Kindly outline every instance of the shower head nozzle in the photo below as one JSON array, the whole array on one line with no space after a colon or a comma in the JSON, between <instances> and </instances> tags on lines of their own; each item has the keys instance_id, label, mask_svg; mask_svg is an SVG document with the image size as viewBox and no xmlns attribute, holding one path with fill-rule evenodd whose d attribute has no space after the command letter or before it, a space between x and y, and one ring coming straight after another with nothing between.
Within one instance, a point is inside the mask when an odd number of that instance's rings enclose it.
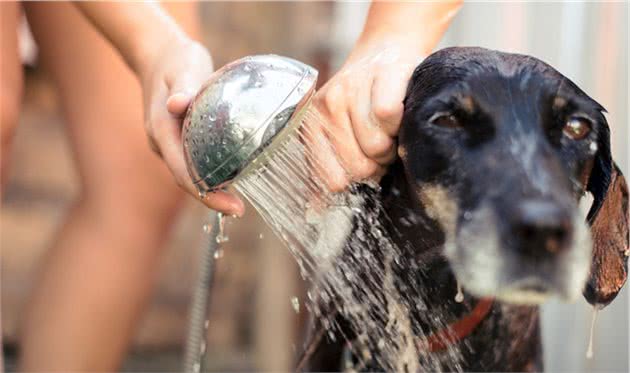
<instances>
[{"instance_id":1,"label":"shower head nozzle","mask_svg":"<svg viewBox=\"0 0 630 373\"><path fill-rule=\"evenodd\" d=\"M229 64L213 73L192 102L184 120L182 135L186 162L189 173L200 192L205 192L226 186L261 153L265 150L272 141L296 116L314 94L317 77L317 72L314 68L293 59L274 55L258 55L243 58Z\"/></svg>"}]
</instances>

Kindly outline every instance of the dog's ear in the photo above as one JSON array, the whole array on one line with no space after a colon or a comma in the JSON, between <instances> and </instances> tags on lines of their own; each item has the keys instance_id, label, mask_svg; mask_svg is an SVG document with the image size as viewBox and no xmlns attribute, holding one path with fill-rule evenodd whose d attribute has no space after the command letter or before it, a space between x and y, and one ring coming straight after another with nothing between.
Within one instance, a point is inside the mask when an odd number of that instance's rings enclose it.
<instances>
[{"instance_id":1,"label":"dog's ear","mask_svg":"<svg viewBox=\"0 0 630 373\"><path fill-rule=\"evenodd\" d=\"M617 295L626 281L628 269L629 240L628 189L626 182L619 168L612 160L608 127L605 122L604 130L599 134L598 145L598 150L594 160L593 167L588 181L587 190L593 194L594 202L588 214L587 220L591 228L593 244L593 256L589 278L583 293L586 299L590 304L602 307L610 303Z\"/></svg>"}]
</instances>

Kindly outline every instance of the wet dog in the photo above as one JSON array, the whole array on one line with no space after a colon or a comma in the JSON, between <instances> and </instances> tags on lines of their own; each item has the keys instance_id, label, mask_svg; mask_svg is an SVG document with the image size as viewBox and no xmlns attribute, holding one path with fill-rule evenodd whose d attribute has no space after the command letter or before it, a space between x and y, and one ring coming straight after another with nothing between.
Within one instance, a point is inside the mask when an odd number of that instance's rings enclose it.
<instances>
[{"instance_id":1,"label":"wet dog","mask_svg":"<svg viewBox=\"0 0 630 373\"><path fill-rule=\"evenodd\" d=\"M399 139L399 158L381 182L381 197L391 225L390 234L408 263L421 263L423 271L404 265L394 268L395 282L410 301L419 296L407 285L417 283L430 290L424 297L429 310L450 315L449 328L441 339L426 347L438 354L448 344L461 344L462 362L455 368L467 371L513 371L542 370L537 304L552 296L574 301L582 292L590 304L602 308L613 300L625 282L627 274L628 242L628 190L621 172L612 160L608 125L601 106L568 79L548 65L532 57L477 48L449 48L434 53L417 67L409 84ZM311 355L309 368L315 370L339 370L346 339L356 335L350 330L339 330L337 341L323 340ZM586 193L592 195L592 205L585 217L578 208L578 203ZM462 284L465 297L463 302L454 301L456 283ZM411 307L409 317L419 319L427 317ZM363 366L368 370L383 369L376 362ZM415 330L416 334L441 333L445 331Z\"/></svg>"}]
</instances>

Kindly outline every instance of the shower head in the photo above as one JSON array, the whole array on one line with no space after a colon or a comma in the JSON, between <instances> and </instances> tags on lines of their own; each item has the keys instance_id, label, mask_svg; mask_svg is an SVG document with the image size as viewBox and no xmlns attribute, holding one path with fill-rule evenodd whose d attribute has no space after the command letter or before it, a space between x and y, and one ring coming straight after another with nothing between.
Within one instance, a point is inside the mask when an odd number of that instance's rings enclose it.
<instances>
[{"instance_id":1,"label":"shower head","mask_svg":"<svg viewBox=\"0 0 630 373\"><path fill-rule=\"evenodd\" d=\"M216 71L197 95L190 106L184 121L182 133L186 163L190 175L198 190L202 193L226 186L260 155L264 152L285 128L290 128L303 107L307 104L314 93L317 79L317 72L314 68L293 59L274 55L258 55L243 58L233 62Z\"/></svg>"}]
</instances>

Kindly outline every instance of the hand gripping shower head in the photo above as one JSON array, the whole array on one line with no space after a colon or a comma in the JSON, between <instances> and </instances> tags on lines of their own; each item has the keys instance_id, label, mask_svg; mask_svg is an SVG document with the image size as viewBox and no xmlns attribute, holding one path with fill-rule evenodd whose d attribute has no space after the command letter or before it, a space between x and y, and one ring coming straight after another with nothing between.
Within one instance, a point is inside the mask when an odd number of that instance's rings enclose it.
<instances>
[{"instance_id":1,"label":"hand gripping shower head","mask_svg":"<svg viewBox=\"0 0 630 373\"><path fill-rule=\"evenodd\" d=\"M227 186L270 147L272 143L300 122L297 118L313 96L317 79L317 71L310 66L289 58L273 55L258 55L243 58L233 62L216 71L200 91L191 104L184 121L183 134L184 153L189 174L201 194Z\"/></svg>"}]
</instances>

